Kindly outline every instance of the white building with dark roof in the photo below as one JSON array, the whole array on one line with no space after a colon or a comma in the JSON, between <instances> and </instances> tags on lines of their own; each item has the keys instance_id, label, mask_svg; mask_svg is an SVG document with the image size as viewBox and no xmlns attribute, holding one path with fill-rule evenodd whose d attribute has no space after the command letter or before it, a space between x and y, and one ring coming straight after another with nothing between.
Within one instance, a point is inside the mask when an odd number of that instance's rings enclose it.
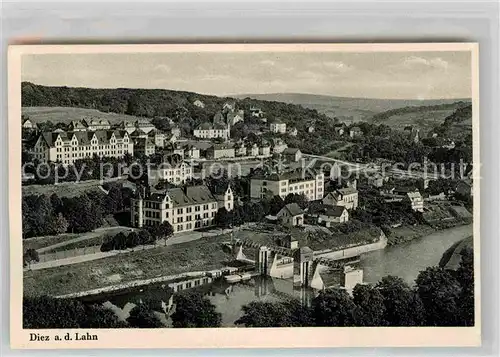
<instances>
[{"instance_id":1,"label":"white building with dark roof","mask_svg":"<svg viewBox=\"0 0 500 357\"><path fill-rule=\"evenodd\" d=\"M82 120L82 124L90 131L107 130L111 128L110 122L108 120L104 119L92 119L86 118Z\"/></svg>"},{"instance_id":2,"label":"white building with dark roof","mask_svg":"<svg viewBox=\"0 0 500 357\"><path fill-rule=\"evenodd\" d=\"M304 222L304 212L297 203L291 203L284 206L277 214L277 218L281 225L288 227L302 226Z\"/></svg>"},{"instance_id":3,"label":"white building with dark roof","mask_svg":"<svg viewBox=\"0 0 500 357\"><path fill-rule=\"evenodd\" d=\"M77 159L91 158L95 155L102 157L114 157L119 158L127 154L134 154L134 145L132 140L126 131L114 130L93 131L88 131L66 132L45 132L40 134L34 146L33 150L34 158L46 162L59 162L65 165L73 164Z\"/></svg>"},{"instance_id":4,"label":"white building with dark roof","mask_svg":"<svg viewBox=\"0 0 500 357\"><path fill-rule=\"evenodd\" d=\"M193 168L188 162L184 160L182 156L177 154L173 154L169 155L164 155L163 162L149 169L148 175L150 184L156 183L161 180L164 180L176 185L182 184L189 180L193 178Z\"/></svg>"},{"instance_id":5,"label":"white building with dark roof","mask_svg":"<svg viewBox=\"0 0 500 357\"><path fill-rule=\"evenodd\" d=\"M203 185L180 188L173 188L161 193L151 193L139 192L137 197L131 200L131 219L132 225L136 227L153 226L161 223L167 220L173 227L175 233L190 231L211 226L215 223L214 219L218 210L224 206L230 212L234 207L234 198L233 193L230 187L221 195L214 195L207 186Z\"/></svg>"},{"instance_id":6,"label":"white building with dark roof","mask_svg":"<svg viewBox=\"0 0 500 357\"><path fill-rule=\"evenodd\" d=\"M282 173L276 172L270 173L263 169L255 171L252 175L250 181L250 194L251 198L263 198L269 195L273 196L277 195L284 199L289 193L304 194L308 200L319 200L323 198L324 192L324 174L311 169L304 170L300 169L287 171Z\"/></svg>"},{"instance_id":7,"label":"white building with dark roof","mask_svg":"<svg viewBox=\"0 0 500 357\"><path fill-rule=\"evenodd\" d=\"M318 224L323 224L328 227L335 223L343 223L348 222L349 218L349 214L345 206L327 206L318 214Z\"/></svg>"},{"instance_id":8,"label":"white building with dark roof","mask_svg":"<svg viewBox=\"0 0 500 357\"><path fill-rule=\"evenodd\" d=\"M274 133L286 134L286 123L285 123L279 119L275 119L270 122L270 131Z\"/></svg>"},{"instance_id":9,"label":"white building with dark roof","mask_svg":"<svg viewBox=\"0 0 500 357\"><path fill-rule=\"evenodd\" d=\"M202 123L194 130L193 135L198 138L204 139L208 139L221 138L227 140L230 136L230 132L229 127L221 124Z\"/></svg>"},{"instance_id":10,"label":"white building with dark roof","mask_svg":"<svg viewBox=\"0 0 500 357\"><path fill-rule=\"evenodd\" d=\"M329 206L343 206L349 209L356 209L358 206L358 192L356 188L352 187L348 187L342 188L329 193L324 197L322 201L324 205Z\"/></svg>"}]
</instances>

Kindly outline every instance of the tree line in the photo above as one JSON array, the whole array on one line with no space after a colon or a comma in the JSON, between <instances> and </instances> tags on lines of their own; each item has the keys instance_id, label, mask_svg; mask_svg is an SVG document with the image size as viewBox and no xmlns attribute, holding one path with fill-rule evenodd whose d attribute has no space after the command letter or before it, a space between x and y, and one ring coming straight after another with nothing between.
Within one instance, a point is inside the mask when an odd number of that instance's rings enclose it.
<instances>
[{"instance_id":1,"label":"tree line","mask_svg":"<svg viewBox=\"0 0 500 357\"><path fill-rule=\"evenodd\" d=\"M386 276L375 285L358 284L350 295L344 290L335 288L323 290L312 300L310 305L304 304L293 298L278 302L254 301L242 307L242 315L234 323L248 327L296 327L329 326L341 327L358 326L474 326L474 293L473 250L465 247L461 252L462 260L457 270L447 270L442 267L430 267L420 272L415 282L415 286L411 287L400 278L395 276ZM121 321L109 310L97 305L86 304L74 299L55 299L47 297L24 297L23 306L23 320L24 328L108 328L127 327L150 328L164 327L152 305L146 302L133 308L127 321ZM180 328L207 327L221 327L221 315L207 297L197 289L176 294L174 298L175 311L172 315L173 327Z\"/></svg>"},{"instance_id":2,"label":"tree line","mask_svg":"<svg viewBox=\"0 0 500 357\"><path fill-rule=\"evenodd\" d=\"M50 196L45 194L37 195L26 195L22 197L22 210L23 238L27 238L39 236L63 234L67 232L76 233L81 233L91 231L101 226L105 216L111 214L115 214L120 212L130 205L131 190L120 185L114 184L109 186L109 190L107 194L98 190L92 191L88 191L80 195L72 197L59 197L55 192Z\"/></svg>"},{"instance_id":3,"label":"tree line","mask_svg":"<svg viewBox=\"0 0 500 357\"><path fill-rule=\"evenodd\" d=\"M132 231L127 234L120 232L113 236L107 237L101 246L101 251L104 252L115 250L124 250L137 247L137 246L155 244L158 239L164 238L166 243L167 239L173 235L174 231L172 226L167 220L158 225L145 227L145 228L138 231Z\"/></svg>"}]
</instances>

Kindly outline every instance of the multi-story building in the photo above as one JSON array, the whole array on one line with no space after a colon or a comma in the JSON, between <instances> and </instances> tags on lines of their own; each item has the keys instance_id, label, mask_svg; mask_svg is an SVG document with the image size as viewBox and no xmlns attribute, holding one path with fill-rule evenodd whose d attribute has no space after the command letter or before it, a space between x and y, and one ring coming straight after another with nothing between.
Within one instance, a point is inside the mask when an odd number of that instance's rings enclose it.
<instances>
[{"instance_id":1,"label":"multi-story building","mask_svg":"<svg viewBox=\"0 0 500 357\"><path fill-rule=\"evenodd\" d=\"M30 119L27 118L22 121L22 127L23 129L27 129L31 130L33 129L37 129L37 125L30 120Z\"/></svg>"},{"instance_id":2,"label":"multi-story building","mask_svg":"<svg viewBox=\"0 0 500 357\"><path fill-rule=\"evenodd\" d=\"M247 149L244 142L239 142L235 144L235 155L238 156L246 156L247 154Z\"/></svg>"},{"instance_id":3,"label":"multi-story building","mask_svg":"<svg viewBox=\"0 0 500 357\"><path fill-rule=\"evenodd\" d=\"M286 123L285 123L278 119L274 119L270 124L270 131L274 133L277 133L286 134Z\"/></svg>"},{"instance_id":4,"label":"multi-story building","mask_svg":"<svg viewBox=\"0 0 500 357\"><path fill-rule=\"evenodd\" d=\"M250 108L250 115L253 117L262 118L264 116L264 112L259 108L252 106Z\"/></svg>"},{"instance_id":5,"label":"multi-story building","mask_svg":"<svg viewBox=\"0 0 500 357\"><path fill-rule=\"evenodd\" d=\"M352 187L348 187L342 188L329 193L324 197L322 201L324 205L329 206L343 206L347 209L356 209L358 206L358 192L356 188Z\"/></svg>"},{"instance_id":6,"label":"multi-story building","mask_svg":"<svg viewBox=\"0 0 500 357\"><path fill-rule=\"evenodd\" d=\"M194 145L190 144L189 144L182 146L182 148L184 152L184 157L191 159L200 159L200 149Z\"/></svg>"},{"instance_id":7,"label":"multi-story building","mask_svg":"<svg viewBox=\"0 0 500 357\"><path fill-rule=\"evenodd\" d=\"M86 118L82 120L82 124L86 127L88 131L108 130L112 128L108 120L104 119L90 119Z\"/></svg>"},{"instance_id":8,"label":"multi-story building","mask_svg":"<svg viewBox=\"0 0 500 357\"><path fill-rule=\"evenodd\" d=\"M138 227L158 225L167 220L174 228L174 233L189 231L210 226L214 224L214 219L218 210L224 206L230 212L234 207L234 200L233 193L230 187L221 195L214 195L207 186L203 185L169 189L162 193L147 193L143 190L138 190L138 197L131 199L131 219L132 225Z\"/></svg>"},{"instance_id":9,"label":"multi-story building","mask_svg":"<svg viewBox=\"0 0 500 357\"><path fill-rule=\"evenodd\" d=\"M184 183L189 180L193 178L193 167L189 163L184 160L182 156L175 154L164 156L164 162L159 164L154 167L149 169L148 175L150 184L156 183L161 180L164 180L177 185Z\"/></svg>"},{"instance_id":10,"label":"multi-story building","mask_svg":"<svg viewBox=\"0 0 500 357\"><path fill-rule=\"evenodd\" d=\"M419 212L423 212L424 205L424 201L422 196L419 191L415 191L413 192L409 192L404 196L403 201L404 202L408 204L413 211Z\"/></svg>"},{"instance_id":11,"label":"multi-story building","mask_svg":"<svg viewBox=\"0 0 500 357\"><path fill-rule=\"evenodd\" d=\"M298 135L298 131L296 127L293 127L289 128L287 132L288 134L288 135L292 136L296 136Z\"/></svg>"},{"instance_id":12,"label":"multi-story building","mask_svg":"<svg viewBox=\"0 0 500 357\"><path fill-rule=\"evenodd\" d=\"M154 154L155 152L155 145L154 141L150 138L146 137L147 138L139 138L133 139L134 147L134 154L137 155L142 155L149 156Z\"/></svg>"},{"instance_id":13,"label":"multi-story building","mask_svg":"<svg viewBox=\"0 0 500 357\"><path fill-rule=\"evenodd\" d=\"M221 138L227 140L230 136L230 132L229 127L219 124L203 123L197 127L194 131L193 135L198 138L207 139Z\"/></svg>"},{"instance_id":14,"label":"multi-story building","mask_svg":"<svg viewBox=\"0 0 500 357\"><path fill-rule=\"evenodd\" d=\"M242 110L237 110L239 111L229 112L226 115L226 120L227 124L232 126L238 123L244 121L244 111Z\"/></svg>"},{"instance_id":15,"label":"multi-story building","mask_svg":"<svg viewBox=\"0 0 500 357\"><path fill-rule=\"evenodd\" d=\"M271 148L269 144L267 143L263 143L261 147L259 149L259 154L263 156L270 156L271 154Z\"/></svg>"},{"instance_id":16,"label":"multi-story building","mask_svg":"<svg viewBox=\"0 0 500 357\"><path fill-rule=\"evenodd\" d=\"M363 133L359 127L355 126L353 127L351 127L349 131L349 136L352 138L358 137L362 135Z\"/></svg>"},{"instance_id":17,"label":"multi-story building","mask_svg":"<svg viewBox=\"0 0 500 357\"><path fill-rule=\"evenodd\" d=\"M282 153L286 148L287 150L288 146L281 138L272 138L271 140L272 152L273 154L277 154Z\"/></svg>"},{"instance_id":18,"label":"multi-story building","mask_svg":"<svg viewBox=\"0 0 500 357\"><path fill-rule=\"evenodd\" d=\"M117 129L126 131L130 134L136 130L134 123L127 121L122 121L119 125L118 123Z\"/></svg>"},{"instance_id":19,"label":"multi-story building","mask_svg":"<svg viewBox=\"0 0 500 357\"><path fill-rule=\"evenodd\" d=\"M133 154L134 150L134 146L133 142L126 131L114 130L109 130L105 131L98 131L92 132L88 131L68 132L45 132L40 134L34 146L34 158L43 161L59 162L65 165L73 164L77 159L90 158L97 154L100 157L114 157L118 158L122 157L126 154Z\"/></svg>"},{"instance_id":20,"label":"multi-story building","mask_svg":"<svg viewBox=\"0 0 500 357\"><path fill-rule=\"evenodd\" d=\"M235 149L233 145L227 144L213 144L212 146L207 149L206 153L207 159L233 158L235 157Z\"/></svg>"},{"instance_id":21,"label":"multi-story building","mask_svg":"<svg viewBox=\"0 0 500 357\"><path fill-rule=\"evenodd\" d=\"M71 122L68 127L69 131L75 132L80 131L87 131L88 129L81 121L77 121L75 120Z\"/></svg>"},{"instance_id":22,"label":"multi-story building","mask_svg":"<svg viewBox=\"0 0 500 357\"><path fill-rule=\"evenodd\" d=\"M145 119L139 119L134 123L135 127L142 130L147 133L151 132L150 131L155 129L155 127L149 120Z\"/></svg>"},{"instance_id":23,"label":"multi-story building","mask_svg":"<svg viewBox=\"0 0 500 357\"><path fill-rule=\"evenodd\" d=\"M198 107L201 108L205 108L205 104L200 100L195 100L193 103L193 105Z\"/></svg>"},{"instance_id":24,"label":"multi-story building","mask_svg":"<svg viewBox=\"0 0 500 357\"><path fill-rule=\"evenodd\" d=\"M250 156L258 156L259 154L259 148L257 144L255 143L254 143L251 148L250 151Z\"/></svg>"},{"instance_id":25,"label":"multi-story building","mask_svg":"<svg viewBox=\"0 0 500 357\"><path fill-rule=\"evenodd\" d=\"M323 198L324 190L324 173L313 170L309 170L297 169L281 173L277 172L268 173L265 169L255 171L251 178L250 192L251 198L263 198L270 194L274 196L278 194L281 198L285 198L289 193L304 194L308 200L319 200Z\"/></svg>"},{"instance_id":26,"label":"multi-story building","mask_svg":"<svg viewBox=\"0 0 500 357\"><path fill-rule=\"evenodd\" d=\"M283 158L287 161L293 162L297 162L302 159L302 154L299 148L287 148L282 152Z\"/></svg>"},{"instance_id":27,"label":"multi-story building","mask_svg":"<svg viewBox=\"0 0 500 357\"><path fill-rule=\"evenodd\" d=\"M157 147L164 147L165 145L164 138L165 140L165 134L160 131L157 129L152 129L147 135L148 137L152 139Z\"/></svg>"}]
</instances>

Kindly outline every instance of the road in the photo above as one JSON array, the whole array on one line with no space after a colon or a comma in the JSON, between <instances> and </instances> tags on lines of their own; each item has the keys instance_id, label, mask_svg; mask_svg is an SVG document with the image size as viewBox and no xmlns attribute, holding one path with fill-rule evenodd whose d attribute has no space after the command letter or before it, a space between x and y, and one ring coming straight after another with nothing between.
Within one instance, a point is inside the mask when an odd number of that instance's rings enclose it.
<instances>
[{"instance_id":1,"label":"road","mask_svg":"<svg viewBox=\"0 0 500 357\"><path fill-rule=\"evenodd\" d=\"M120 231L133 230L133 228L120 226L113 227L105 227L96 229L92 232L84 233L78 237L71 239L55 244L37 249L37 251L39 254L61 247L74 243L83 241L91 239L98 236L103 236L103 232L104 233L111 231Z\"/></svg>"},{"instance_id":2,"label":"road","mask_svg":"<svg viewBox=\"0 0 500 357\"><path fill-rule=\"evenodd\" d=\"M158 240L156 244L150 245L140 246L122 251L101 252L92 254L83 255L50 261L39 263L31 264L30 269L26 268L23 270L39 270L80 263L104 258L120 254L126 254L131 252L152 249L164 246L168 246L175 245L200 239L204 237L215 236L228 233L249 227L247 225L242 225L242 226L224 230L215 228L208 231L201 232L197 231L181 233L167 239L166 244L164 239Z\"/></svg>"},{"instance_id":3,"label":"road","mask_svg":"<svg viewBox=\"0 0 500 357\"><path fill-rule=\"evenodd\" d=\"M349 169L351 172L360 171L367 173L371 173L380 172L382 169L381 165L371 164L353 163L324 156L307 154L302 155L306 158L317 159L336 162L342 165L349 166ZM436 180L441 177L446 178L446 176L430 172L425 173L420 171L412 170L411 171L387 167L383 174L389 176L396 176L402 178L416 178L414 179L426 178L430 180Z\"/></svg>"}]
</instances>

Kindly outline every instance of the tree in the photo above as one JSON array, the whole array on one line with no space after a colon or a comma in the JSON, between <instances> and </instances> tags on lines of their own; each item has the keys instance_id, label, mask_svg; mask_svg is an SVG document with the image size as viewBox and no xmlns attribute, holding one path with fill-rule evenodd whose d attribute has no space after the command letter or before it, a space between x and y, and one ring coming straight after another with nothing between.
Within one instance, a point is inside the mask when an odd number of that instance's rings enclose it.
<instances>
[{"instance_id":1,"label":"tree","mask_svg":"<svg viewBox=\"0 0 500 357\"><path fill-rule=\"evenodd\" d=\"M113 237L114 249L117 250L125 250L127 247L127 237L123 232L119 232Z\"/></svg>"},{"instance_id":2,"label":"tree","mask_svg":"<svg viewBox=\"0 0 500 357\"><path fill-rule=\"evenodd\" d=\"M159 227L159 233L160 237L164 238L165 246L166 246L167 239L173 235L174 231L174 230L171 224L167 221L163 221L158 227Z\"/></svg>"},{"instance_id":3,"label":"tree","mask_svg":"<svg viewBox=\"0 0 500 357\"><path fill-rule=\"evenodd\" d=\"M220 327L221 323L221 314L216 311L215 307L208 298L204 297L200 292L188 292L186 293L182 293L176 296L175 302L175 311L172 315L173 327L180 328L211 327Z\"/></svg>"},{"instance_id":4,"label":"tree","mask_svg":"<svg viewBox=\"0 0 500 357\"><path fill-rule=\"evenodd\" d=\"M341 327L354 326L354 318L353 314L356 306L351 298L346 291L339 289L327 289L329 290L321 291L317 297L313 299L312 306L312 313L316 326L334 326Z\"/></svg>"},{"instance_id":5,"label":"tree","mask_svg":"<svg viewBox=\"0 0 500 357\"><path fill-rule=\"evenodd\" d=\"M152 244L155 242L155 238L150 234L148 230L144 229L143 229L138 232L139 244L144 245Z\"/></svg>"},{"instance_id":6,"label":"tree","mask_svg":"<svg viewBox=\"0 0 500 357\"><path fill-rule=\"evenodd\" d=\"M280 196L276 195L277 196L273 196L269 201L269 214L274 215L275 215L282 209L284 205L284 201Z\"/></svg>"},{"instance_id":7,"label":"tree","mask_svg":"<svg viewBox=\"0 0 500 357\"><path fill-rule=\"evenodd\" d=\"M353 290L353 300L356 305L354 316L356 326L383 326L387 323L384 318L385 311L384 300L382 295L379 290L370 285L365 285L357 284Z\"/></svg>"},{"instance_id":8,"label":"tree","mask_svg":"<svg viewBox=\"0 0 500 357\"><path fill-rule=\"evenodd\" d=\"M101 206L90 199L86 193L77 197L63 199L63 204L65 208L65 217L69 224L69 230L78 233L91 231L102 224L102 213Z\"/></svg>"},{"instance_id":9,"label":"tree","mask_svg":"<svg viewBox=\"0 0 500 357\"><path fill-rule=\"evenodd\" d=\"M116 315L110 310L101 306L85 304L78 300L74 299L60 299L44 296L37 297L23 297L23 328L28 329L76 328L113 328L128 327L125 323L119 321Z\"/></svg>"},{"instance_id":10,"label":"tree","mask_svg":"<svg viewBox=\"0 0 500 357\"><path fill-rule=\"evenodd\" d=\"M221 207L216 213L215 218L214 216L214 221L216 225L222 228L228 228L232 226L233 224L234 216L234 212L232 211L228 211L225 207Z\"/></svg>"},{"instance_id":11,"label":"tree","mask_svg":"<svg viewBox=\"0 0 500 357\"><path fill-rule=\"evenodd\" d=\"M234 323L245 325L245 327L290 327L313 326L313 322L310 309L304 306L298 300L294 299L290 301L276 302L268 302L254 301L242 307L244 315L234 322Z\"/></svg>"},{"instance_id":12,"label":"tree","mask_svg":"<svg viewBox=\"0 0 500 357\"><path fill-rule=\"evenodd\" d=\"M465 326L474 326L475 316L474 285L474 277L473 254L473 248L465 247L461 252L461 261L456 273L456 278L461 287L462 291L459 302L459 318L458 325Z\"/></svg>"},{"instance_id":13,"label":"tree","mask_svg":"<svg viewBox=\"0 0 500 357\"><path fill-rule=\"evenodd\" d=\"M131 311L127 321L131 327L140 328L160 328L165 326L162 323L154 313L153 311L146 306L146 304L139 304L134 307Z\"/></svg>"},{"instance_id":14,"label":"tree","mask_svg":"<svg viewBox=\"0 0 500 357\"><path fill-rule=\"evenodd\" d=\"M291 203L297 203L302 209L306 208L308 204L308 200L306 196L303 194L290 193L285 197L284 202L285 205Z\"/></svg>"},{"instance_id":15,"label":"tree","mask_svg":"<svg viewBox=\"0 0 500 357\"><path fill-rule=\"evenodd\" d=\"M385 309L385 319L389 326L421 326L424 322L424 309L421 301L419 297L401 278L394 276L386 276L375 286L383 296Z\"/></svg>"},{"instance_id":16,"label":"tree","mask_svg":"<svg viewBox=\"0 0 500 357\"><path fill-rule=\"evenodd\" d=\"M139 245L139 234L134 231L133 231L128 234L126 241L127 248L133 248Z\"/></svg>"},{"instance_id":17,"label":"tree","mask_svg":"<svg viewBox=\"0 0 500 357\"><path fill-rule=\"evenodd\" d=\"M450 272L438 267L430 267L425 270L420 272L416 280L418 294L425 308L426 324L432 326L456 326L461 313L458 309L461 292L461 287L454 277Z\"/></svg>"},{"instance_id":18,"label":"tree","mask_svg":"<svg viewBox=\"0 0 500 357\"><path fill-rule=\"evenodd\" d=\"M34 262L39 262L39 255L37 251L35 249L31 248L29 249L27 249L23 256L23 266L29 265L28 266L28 268L31 269L31 263Z\"/></svg>"}]
</instances>

